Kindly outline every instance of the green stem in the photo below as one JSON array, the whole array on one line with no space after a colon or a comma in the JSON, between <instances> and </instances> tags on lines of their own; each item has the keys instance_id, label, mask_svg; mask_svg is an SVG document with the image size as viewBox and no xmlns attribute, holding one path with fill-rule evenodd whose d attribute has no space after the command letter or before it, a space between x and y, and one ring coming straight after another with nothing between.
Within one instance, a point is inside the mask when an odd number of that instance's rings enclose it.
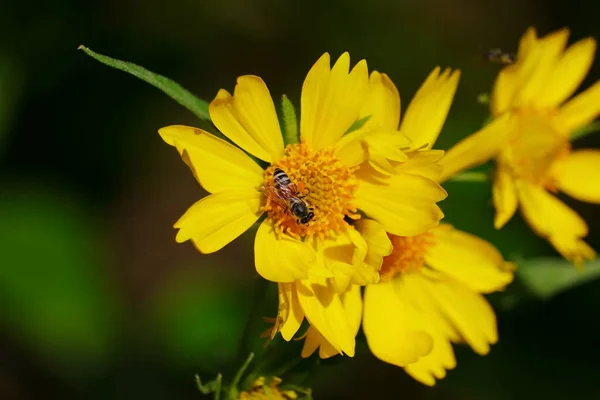
<instances>
[{"instance_id":1,"label":"green stem","mask_svg":"<svg viewBox=\"0 0 600 400\"><path fill-rule=\"evenodd\" d=\"M253 343L258 336L260 329L257 329L257 324L262 324L263 311L265 303L268 299L269 287L270 282L260 277L255 282L253 305L243 331L238 352L238 359L243 360L253 349Z\"/></svg>"}]
</instances>

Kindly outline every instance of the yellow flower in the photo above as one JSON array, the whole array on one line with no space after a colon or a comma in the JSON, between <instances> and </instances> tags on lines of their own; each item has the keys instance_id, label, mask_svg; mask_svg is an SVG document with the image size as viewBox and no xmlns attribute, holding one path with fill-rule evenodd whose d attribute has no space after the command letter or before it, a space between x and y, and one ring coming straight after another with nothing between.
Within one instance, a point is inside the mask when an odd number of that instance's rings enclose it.
<instances>
[{"instance_id":1,"label":"yellow flower","mask_svg":"<svg viewBox=\"0 0 600 400\"><path fill-rule=\"evenodd\" d=\"M498 75L491 98L491 111L495 120L485 128L460 142L450 149L442 161L445 179L460 171L494 158L496 165L493 193L493 199L496 212L494 224L498 230L511 219L519 205L524 218L538 235L547 239L562 256L578 265L587 259L595 259L595 252L582 239L589 233L585 220L550 193L561 191L582 201L600 203L600 185L595 175L600 169L600 150L572 150L569 141L572 134L595 119L600 112L600 81L567 102L584 79L593 61L596 43L592 38L583 39L567 48L568 30L564 29L538 39L534 30L530 28L521 39L516 63L505 68Z\"/></svg>"},{"instance_id":2,"label":"yellow flower","mask_svg":"<svg viewBox=\"0 0 600 400\"><path fill-rule=\"evenodd\" d=\"M344 147L349 160L361 158L353 154L367 149L369 155L361 165L361 170L378 172L372 173L380 179L390 174L410 175L414 177L426 177L433 180L440 176L441 168L431 168L432 163L440 158L443 152L430 149L438 136L451 104L459 79L459 71L452 72L448 69L441 73L440 68L434 68L411 102L399 128L400 112L400 98L397 89L386 75L375 72L371 73L369 99L360 114L372 116L361 130L351 133L342 139L358 137L362 140L362 146L355 146L352 142ZM306 334L302 356L307 357L318 349L320 358L326 358L340 353L340 343L345 353L352 356L354 352L354 338L360 327L362 312L362 304L359 286L350 285L346 291L327 290L328 286L334 285L330 279L320 284L302 281L279 285L279 307L278 316L270 333L272 338L279 330L284 339L289 341L296 334L305 316L311 324ZM385 257L390 255L391 249L385 239L387 227L368 220L359 220L353 226L368 243L366 255L362 255L364 271L369 271L369 266L380 268ZM411 140L411 148L405 152L407 160L401 161L395 160L394 149L386 144L394 141L396 135L404 135ZM398 197L389 197L388 193L380 191L380 204L389 204L390 208L403 206ZM310 308L320 309L324 303L329 305L324 308L336 311L330 314L309 312ZM419 350L420 343L409 342L407 346L416 346L419 356L425 350ZM381 140L385 135L390 141Z\"/></svg>"},{"instance_id":3,"label":"yellow flower","mask_svg":"<svg viewBox=\"0 0 600 400\"><path fill-rule=\"evenodd\" d=\"M210 117L217 128L239 148L203 130L184 126L171 126L158 130L164 141L176 148L198 181L210 194L193 205L176 223L178 243L191 240L201 253L210 253L219 250L249 228L266 212L267 216L257 230L255 241L255 265L258 273L268 280L285 284L296 294L304 317L319 330L339 353L354 354L354 333L349 323L332 323L346 318L341 311L339 295L350 285L363 285L378 281L382 257L392 250L385 231L400 235L417 235L437 225L443 215L436 203L446 197L446 192L431 177L439 173L438 161L443 152L426 150L434 124L426 118L407 120L398 133L399 112L383 119L368 112L377 106L367 102L372 91L387 92L391 90L389 78L374 72L369 80L366 62L362 59L349 73L350 57L345 52L330 69L329 54L324 54L310 70L303 84L301 98L300 143L284 146L274 104L265 83L258 76L243 76L238 79L233 95L221 89L209 107ZM296 186L294 190L314 210L314 218L301 224L288 205L277 199L274 178L276 168L282 169ZM357 131L346 134L356 121L371 114L370 120ZM394 174L379 172L388 165L401 163ZM268 164L264 171L246 152Z\"/></svg>"},{"instance_id":4,"label":"yellow flower","mask_svg":"<svg viewBox=\"0 0 600 400\"><path fill-rule=\"evenodd\" d=\"M279 377L272 377L267 385L265 377L260 377L254 381L250 388L241 392L237 398L239 400L294 400L298 398L298 394L293 390L282 390L278 387L282 381Z\"/></svg>"},{"instance_id":5,"label":"yellow flower","mask_svg":"<svg viewBox=\"0 0 600 400\"><path fill-rule=\"evenodd\" d=\"M426 233L412 237L390 235L393 245L393 253L384 259L380 283L366 286L364 295L363 330L372 353L381 360L401 367L416 380L431 386L435 384L435 380L444 378L447 370L455 367L456 363L451 342L468 344L478 354L485 355L497 340L496 318L493 310L481 293L488 293L501 289L513 280L513 268L492 245L477 237L454 229L446 224L442 224Z\"/></svg>"}]
</instances>

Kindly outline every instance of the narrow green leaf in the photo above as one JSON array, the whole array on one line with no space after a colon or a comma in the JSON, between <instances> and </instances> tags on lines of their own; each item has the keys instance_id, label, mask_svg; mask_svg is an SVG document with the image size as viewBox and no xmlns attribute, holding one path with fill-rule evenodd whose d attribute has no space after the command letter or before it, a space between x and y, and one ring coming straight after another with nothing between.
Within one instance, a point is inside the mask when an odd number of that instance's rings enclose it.
<instances>
[{"instance_id":1,"label":"narrow green leaf","mask_svg":"<svg viewBox=\"0 0 600 400\"><path fill-rule=\"evenodd\" d=\"M577 130L571 134L570 140L573 141L579 139L588 135L592 133L600 131L600 121L595 121L584 127Z\"/></svg>"},{"instance_id":2,"label":"narrow green leaf","mask_svg":"<svg viewBox=\"0 0 600 400\"><path fill-rule=\"evenodd\" d=\"M202 120L210 120L208 109L208 103L196 97L173 80L152 72L142 67L129 62L119 60L103 55L97 53L82 45L77 48L82 50L91 57L104 64L128 73L156 87L172 98Z\"/></svg>"},{"instance_id":3,"label":"narrow green leaf","mask_svg":"<svg viewBox=\"0 0 600 400\"><path fill-rule=\"evenodd\" d=\"M557 294L580 285L584 283L600 277L600 262L598 260L584 264L583 270L579 270L569 262L563 259L557 258L542 257L524 261L517 270L517 275L526 287L536 296L542 299L548 299Z\"/></svg>"},{"instance_id":4,"label":"narrow green leaf","mask_svg":"<svg viewBox=\"0 0 600 400\"><path fill-rule=\"evenodd\" d=\"M297 119L295 110L294 106L287 96L283 94L282 99L282 107L284 127L284 140L285 144L294 144L299 142L298 130Z\"/></svg>"},{"instance_id":5,"label":"narrow green leaf","mask_svg":"<svg viewBox=\"0 0 600 400\"><path fill-rule=\"evenodd\" d=\"M459 182L487 182L490 178L488 173L482 172L464 172L456 175L449 179L450 181Z\"/></svg>"},{"instance_id":6,"label":"narrow green leaf","mask_svg":"<svg viewBox=\"0 0 600 400\"><path fill-rule=\"evenodd\" d=\"M350 127L345 133L346 134L348 134L359 129L363 127L364 125L371 117L370 115L367 116L362 118L354 122Z\"/></svg>"}]
</instances>

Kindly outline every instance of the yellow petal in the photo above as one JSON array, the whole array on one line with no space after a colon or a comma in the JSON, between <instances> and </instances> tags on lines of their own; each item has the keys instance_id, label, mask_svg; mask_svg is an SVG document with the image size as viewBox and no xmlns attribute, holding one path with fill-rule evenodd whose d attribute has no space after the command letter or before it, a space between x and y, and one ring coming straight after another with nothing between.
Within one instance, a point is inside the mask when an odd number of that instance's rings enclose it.
<instances>
[{"instance_id":1,"label":"yellow petal","mask_svg":"<svg viewBox=\"0 0 600 400\"><path fill-rule=\"evenodd\" d=\"M519 47L517 56L517 60L522 60L528 57L534 47L537 43L537 35L534 27L529 27L526 31L522 36L519 43Z\"/></svg>"},{"instance_id":2,"label":"yellow petal","mask_svg":"<svg viewBox=\"0 0 600 400\"><path fill-rule=\"evenodd\" d=\"M442 182L450 178L456 174L464 170L481 164L496 156L502 149L506 145L513 128L513 121L508 113L496 119L491 123L477 132L465 138L448 150L440 162L444 169L441 178Z\"/></svg>"},{"instance_id":3,"label":"yellow petal","mask_svg":"<svg viewBox=\"0 0 600 400\"><path fill-rule=\"evenodd\" d=\"M299 301L304 311L306 318L339 353L344 353L350 356L354 356L355 346L355 334L349 325L341 299L332 286L329 284L325 286L313 284L309 281L296 281Z\"/></svg>"},{"instance_id":4,"label":"yellow petal","mask_svg":"<svg viewBox=\"0 0 600 400\"><path fill-rule=\"evenodd\" d=\"M444 199L447 195L444 189L433 181L422 176L404 173L389 177L383 184L370 180L370 175L358 175L360 180L359 187L354 195L357 206L371 218L377 221L385 227L386 231L398 236L413 236L424 232L437 225L444 215L436 203Z\"/></svg>"},{"instance_id":5,"label":"yellow petal","mask_svg":"<svg viewBox=\"0 0 600 400\"><path fill-rule=\"evenodd\" d=\"M359 286L353 286L341 296L342 302L350 328L356 336L359 330L362 314L362 302L360 290ZM307 332L307 334L301 355L303 357L308 357L313 354L316 349L319 348L319 357L323 359L340 354L320 333L314 326L310 326Z\"/></svg>"},{"instance_id":6,"label":"yellow petal","mask_svg":"<svg viewBox=\"0 0 600 400\"><path fill-rule=\"evenodd\" d=\"M544 85L537 97L536 104L542 107L548 108L557 106L563 102L572 95L579 86L586 76L591 66L596 48L596 41L592 38L587 38L577 42L568 48L553 68L547 80L548 84Z\"/></svg>"},{"instance_id":7,"label":"yellow petal","mask_svg":"<svg viewBox=\"0 0 600 400\"><path fill-rule=\"evenodd\" d=\"M402 295L402 291L394 287L398 284L392 280L365 287L364 300L363 329L369 347L374 356L385 362L402 367L414 362L431 351L433 344L431 336L423 330L415 326L415 321L419 320L418 313Z\"/></svg>"},{"instance_id":8,"label":"yellow petal","mask_svg":"<svg viewBox=\"0 0 600 400\"><path fill-rule=\"evenodd\" d=\"M600 81L597 81L596 83L563 105L560 109L555 119L561 128L570 133L582 127L586 126L594 120L600 113Z\"/></svg>"},{"instance_id":9,"label":"yellow petal","mask_svg":"<svg viewBox=\"0 0 600 400\"><path fill-rule=\"evenodd\" d=\"M279 282L291 282L298 279L304 279L308 277L308 271L316 259L316 255L313 249L306 243L288 236L282 235L278 237L273 226L273 221L267 217L261 224L257 231L254 248L255 252L255 263L257 272L264 278L270 281Z\"/></svg>"},{"instance_id":10,"label":"yellow petal","mask_svg":"<svg viewBox=\"0 0 600 400\"><path fill-rule=\"evenodd\" d=\"M490 103L491 112L493 116L497 117L506 112L509 111L512 106L513 98L518 88L519 81L517 72L517 66L511 65L502 69L495 80Z\"/></svg>"},{"instance_id":11,"label":"yellow petal","mask_svg":"<svg viewBox=\"0 0 600 400\"><path fill-rule=\"evenodd\" d=\"M433 346L430 353L422 357L414 363L410 364L405 367L405 371L416 380L428 386L435 386L436 379L443 379L446 375L446 371L455 368L456 364L456 360L450 340L440 327L438 328L433 325L429 332L433 340Z\"/></svg>"},{"instance_id":12,"label":"yellow petal","mask_svg":"<svg viewBox=\"0 0 600 400\"><path fill-rule=\"evenodd\" d=\"M360 113L360 119L370 117L361 129L368 131L373 129L392 130L397 130L399 125L401 104L399 92L394 84L388 76L373 70L371 74L369 84L369 91L365 102Z\"/></svg>"},{"instance_id":13,"label":"yellow petal","mask_svg":"<svg viewBox=\"0 0 600 400\"><path fill-rule=\"evenodd\" d=\"M427 252L425 258L427 265L461 282L467 287L478 292L488 293L502 289L513 280L512 269L507 265L502 255L496 248L486 241L476 236L454 229L448 225L444 224L432 230L434 244Z\"/></svg>"},{"instance_id":14,"label":"yellow petal","mask_svg":"<svg viewBox=\"0 0 600 400\"><path fill-rule=\"evenodd\" d=\"M363 305L360 286L356 285L352 285L348 290L341 295L341 299L346 315L346 317L350 330L354 333L355 337L360 328L363 310Z\"/></svg>"},{"instance_id":15,"label":"yellow petal","mask_svg":"<svg viewBox=\"0 0 600 400\"><path fill-rule=\"evenodd\" d=\"M411 274L413 290L418 289L421 296L430 298L436 308L430 312L435 312L442 321L448 321L464 341L478 354L484 355L489 352L490 345L497 342L497 335L496 318L493 310L484 297L461 283L452 279L442 280L430 279L420 274Z\"/></svg>"},{"instance_id":16,"label":"yellow petal","mask_svg":"<svg viewBox=\"0 0 600 400\"><path fill-rule=\"evenodd\" d=\"M561 254L567 259L579 263L586 259L593 259L593 250L580 239L588 234L587 224L578 214L552 195L546 192L543 188L528 184L522 184L519 188L519 197L522 214L533 230L540 236L548 239Z\"/></svg>"},{"instance_id":17,"label":"yellow petal","mask_svg":"<svg viewBox=\"0 0 600 400\"><path fill-rule=\"evenodd\" d=\"M279 303L279 307L278 316L280 316L282 321L281 325L279 329L284 340L290 341L299 329L304 319L304 313L299 303L295 285L294 283L278 283Z\"/></svg>"},{"instance_id":18,"label":"yellow petal","mask_svg":"<svg viewBox=\"0 0 600 400\"><path fill-rule=\"evenodd\" d=\"M233 97L225 90L220 90L215 98L209 105L209 113L212 121L223 134L244 150L262 160L272 163L283 156L283 140L275 108L268 89L262 79L256 76L246 75L238 78Z\"/></svg>"},{"instance_id":19,"label":"yellow petal","mask_svg":"<svg viewBox=\"0 0 600 400\"><path fill-rule=\"evenodd\" d=\"M446 69L440 76L440 67L436 67L430 74L417 92L407 108L401 124L400 131L411 139L413 149L426 148L431 148L437 139L448 114L460 77L460 71L456 70L450 74L450 69Z\"/></svg>"},{"instance_id":20,"label":"yellow petal","mask_svg":"<svg viewBox=\"0 0 600 400\"><path fill-rule=\"evenodd\" d=\"M190 207L186 212L173 226L179 230L176 236L176 241L181 243L191 239L196 247L203 253L213 253L232 241L248 229L261 216L259 193L255 190L240 190L238 191L230 191L212 194L200 200Z\"/></svg>"},{"instance_id":21,"label":"yellow petal","mask_svg":"<svg viewBox=\"0 0 600 400\"><path fill-rule=\"evenodd\" d=\"M325 53L316 63L309 72L303 84L301 100L301 119L300 126L301 138L315 150L333 146L359 117L362 106L368 92L369 80L366 61L362 60L349 73L350 57L348 53L343 53L330 71L329 66L329 54Z\"/></svg>"},{"instance_id":22,"label":"yellow petal","mask_svg":"<svg viewBox=\"0 0 600 400\"><path fill-rule=\"evenodd\" d=\"M516 189L512 178L508 171L503 166L497 166L495 178L493 185L493 201L496 212L494 220L494 225L496 229L500 229L511 219L518 207L518 201Z\"/></svg>"},{"instance_id":23,"label":"yellow petal","mask_svg":"<svg viewBox=\"0 0 600 400\"><path fill-rule=\"evenodd\" d=\"M556 162L554 166L554 175L559 189L569 195L582 201L593 203L600 203L600 181L596 175L600 169L600 150L587 149L575 151L565 158Z\"/></svg>"},{"instance_id":24,"label":"yellow petal","mask_svg":"<svg viewBox=\"0 0 600 400\"><path fill-rule=\"evenodd\" d=\"M264 171L250 158L241 150L205 131L191 127L178 125L161 128L159 133L165 142L177 148L182 158L191 169L198 182L210 193L224 192L229 190L250 189L257 189L262 181Z\"/></svg>"},{"instance_id":25,"label":"yellow petal","mask_svg":"<svg viewBox=\"0 0 600 400\"><path fill-rule=\"evenodd\" d=\"M533 104L537 106L542 106L537 102L540 98L539 93L546 87L553 84L549 79L554 68L560 56L564 49L568 39L569 33L568 29L562 29L545 36L537 42L537 56L534 67L524 73L521 77L521 83L519 89L516 93L514 100L514 105L518 107ZM523 62L527 63L528 59ZM527 68L524 64L523 68Z\"/></svg>"}]
</instances>

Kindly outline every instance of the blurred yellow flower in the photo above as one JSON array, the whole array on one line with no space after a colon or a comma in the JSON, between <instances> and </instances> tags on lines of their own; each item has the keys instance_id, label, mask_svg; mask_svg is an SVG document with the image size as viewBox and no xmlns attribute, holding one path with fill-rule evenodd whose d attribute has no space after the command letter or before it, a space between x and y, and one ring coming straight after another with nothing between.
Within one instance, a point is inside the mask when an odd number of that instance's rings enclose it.
<instances>
[{"instance_id":1,"label":"blurred yellow flower","mask_svg":"<svg viewBox=\"0 0 600 400\"><path fill-rule=\"evenodd\" d=\"M579 265L585 260L595 258L595 251L582 240L589 232L585 221L576 213L551 194L560 191L585 202L600 203L600 184L596 176L600 168L600 150L572 150L569 141L574 132L592 122L600 113L600 81L568 101L587 74L594 58L596 43L593 38L586 38L566 48L569 32L565 28L539 39L531 27L521 39L516 63L504 68L497 77L491 98L491 110L494 121L478 132L463 140L450 149L442 161L445 179L460 171L494 158L496 163L493 197L496 214L494 224L498 230L509 221L519 206L525 219L535 232L549 241L563 257Z\"/></svg>"},{"instance_id":2,"label":"blurred yellow flower","mask_svg":"<svg viewBox=\"0 0 600 400\"><path fill-rule=\"evenodd\" d=\"M354 331L349 323L332 323L346 318L342 312L340 294L350 285L363 285L378 281L382 257L391 252L391 244L385 232L408 236L420 234L437 225L443 215L436 203L446 197L446 192L432 178L441 169L436 163L444 152L426 150L436 118L407 116L398 133L399 108L383 119L375 112L380 105L368 100L373 92L382 92L385 98L394 97L395 88L386 76L374 72L369 79L366 62L362 60L350 71L350 57L345 52L330 69L329 54L324 54L309 71L302 88L301 102L300 143L284 146L275 107L265 83L258 76L243 76L238 79L233 95L221 89L209 107L210 117L217 128L239 148L203 130L185 126L171 126L158 130L164 141L176 148L202 187L212 194L195 203L176 223L178 243L191 240L202 254L219 250L249 228L266 212L267 217L259 226L255 240L255 265L258 273L268 280L285 284L297 295L302 314L332 345L338 353L354 354ZM305 221L300 220L284 196L279 196L275 176L282 177L278 169L283 171L294 186L292 193L309 207L313 214ZM370 115L368 122L353 132L348 132L355 122ZM264 171L246 152L269 164ZM402 166L390 172L391 164Z\"/></svg>"},{"instance_id":3,"label":"blurred yellow flower","mask_svg":"<svg viewBox=\"0 0 600 400\"><path fill-rule=\"evenodd\" d=\"M272 377L268 383L265 377L260 377L252 383L250 388L241 392L237 398L239 400L294 400L298 398L298 394L293 390L281 390L279 387L282 381L279 377Z\"/></svg>"},{"instance_id":4,"label":"blurred yellow flower","mask_svg":"<svg viewBox=\"0 0 600 400\"><path fill-rule=\"evenodd\" d=\"M416 380L431 386L435 384L435 380L444 378L447 370L455 367L456 363L451 342L468 344L478 354L485 355L497 340L497 331L494 311L481 294L500 290L513 280L513 268L491 244L477 237L455 229L446 224L442 224L426 233L412 237L390 235L393 245L393 253L385 258L380 272L381 282L367 286L364 293L363 330L372 353L381 360L401 367Z\"/></svg>"},{"instance_id":5,"label":"blurred yellow flower","mask_svg":"<svg viewBox=\"0 0 600 400\"><path fill-rule=\"evenodd\" d=\"M361 115L369 115L370 119L362 128L344 137L341 141L361 138L362 146L356 146L350 142L345 148L349 160L361 158L352 154L366 150L370 157L364 157L359 171L370 171L377 180L398 174L435 180L439 177L442 169L433 163L441 158L444 152L431 149L439 134L445 120L458 84L460 72L447 69L441 73L440 68L434 68L412 100L400 125L400 96L395 86L385 74L373 72L370 78L369 100L361 111ZM302 357L308 357L318 349L320 358L326 358L340 353L339 344L352 350L344 353L354 355L354 338L360 327L362 308L360 288L353 284L344 292L325 289L332 284L329 280L323 284L300 281L290 284L279 284L279 307L278 316L270 333L272 338L279 330L285 340L292 340L305 316L311 325L306 333ZM369 242L363 263L380 269L385 257L390 255L391 249L383 238L387 236L386 230L396 236L386 225L380 226L368 220L359 220L353 226ZM394 135L403 135L411 140L411 148L405 151L408 159L398 162L386 144L394 140ZM310 303L304 297L320 299L319 304L329 304L329 308L336 309L335 315L309 313L306 308ZM403 208L397 197L391 197L382 190L379 201L383 204ZM416 353L423 355L431 349L419 343L407 342L408 347L414 346ZM388 141L381 139L382 132L388 136ZM379 305L385 310L387 306Z\"/></svg>"}]
</instances>

